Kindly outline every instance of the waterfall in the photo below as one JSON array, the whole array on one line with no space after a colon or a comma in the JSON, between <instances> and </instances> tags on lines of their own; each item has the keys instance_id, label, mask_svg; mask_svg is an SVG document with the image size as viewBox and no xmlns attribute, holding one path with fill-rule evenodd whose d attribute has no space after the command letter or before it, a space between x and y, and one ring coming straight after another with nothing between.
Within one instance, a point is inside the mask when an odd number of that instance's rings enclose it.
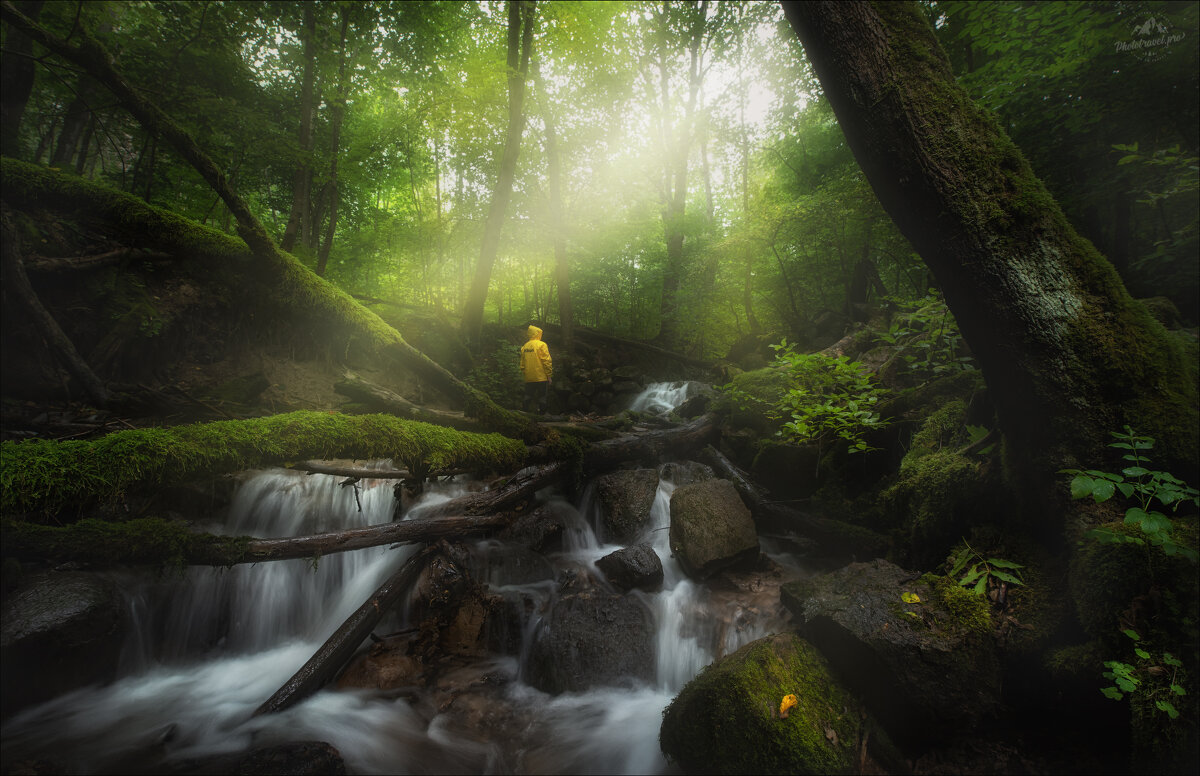
<instances>
[{"instance_id":1,"label":"waterfall","mask_svg":"<svg viewBox=\"0 0 1200 776\"><path fill-rule=\"evenodd\" d=\"M654 414L664 414L670 412L694 394L697 383L690 381L680 381L678 382L659 382L648 385L632 402L630 409L637 412L648 412Z\"/></svg>"},{"instance_id":2,"label":"waterfall","mask_svg":"<svg viewBox=\"0 0 1200 776\"><path fill-rule=\"evenodd\" d=\"M471 574L522 615L512 624L515 652L480 657L480 676L501 677L491 729L464 727L461 719L440 710L433 687L426 698L362 690L326 689L284 712L251 718L252 711L290 677L353 610L413 552L409 549L372 548L322 557L318 563L292 560L216 569L197 568L128 585L126 594L134 627L122 657L120 679L104 687L86 687L24 711L2 723L3 762L43 758L78 773L152 770L164 763L298 740L326 740L340 751L350 773L660 773L668 770L657 740L662 711L682 686L713 660L781 626L765 612L745 612L684 575L669 548L670 498L676 484L660 479L643 540L652 545L664 564L664 583L660 593L629 592L642 599L654 620L654 681L550 696L524 683L523 667L533 635L559 598L562 579L577 574L607 586L593 563L621 546L598 540L599 505L589 485L578 507L550 494L538 496L565 523L561 550L544 555L493 539L471 542ZM273 470L246 474L224 523L208 530L236 535L291 536L389 522L394 504L391 481L362 480L355 489L340 487L337 477ZM427 506L463 493L463 484L439 483L405 514L407 520ZM379 633L389 633L406 623L381 623ZM509 718L523 721L513 732L502 725Z\"/></svg>"}]
</instances>

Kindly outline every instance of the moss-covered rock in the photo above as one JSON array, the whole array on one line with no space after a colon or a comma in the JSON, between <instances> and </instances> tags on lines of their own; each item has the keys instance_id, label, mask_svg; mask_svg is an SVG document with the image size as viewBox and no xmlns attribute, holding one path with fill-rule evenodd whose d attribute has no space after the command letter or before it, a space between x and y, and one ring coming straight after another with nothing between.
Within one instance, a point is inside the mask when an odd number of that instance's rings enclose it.
<instances>
[{"instance_id":1,"label":"moss-covered rock","mask_svg":"<svg viewBox=\"0 0 1200 776\"><path fill-rule=\"evenodd\" d=\"M724 568L758 557L759 543L753 519L733 485L727 480L714 479L695 483L677 488L672 494L670 505L670 523L669 534L671 550L688 575L701 580Z\"/></svg>"},{"instance_id":2,"label":"moss-covered rock","mask_svg":"<svg viewBox=\"0 0 1200 776\"><path fill-rule=\"evenodd\" d=\"M973 726L999 706L1001 685L1000 660L991 636L990 611L985 599L955 588L951 581L932 577L921 578L884 560L853 564L831 573L783 585L780 598L798 622L801 635L821 650L841 678L859 695L900 746L917 751L931 742Z\"/></svg>"},{"instance_id":3,"label":"moss-covered rock","mask_svg":"<svg viewBox=\"0 0 1200 776\"><path fill-rule=\"evenodd\" d=\"M659 743L665 755L688 773L769 774L847 773L855 763L864 715L860 704L834 679L824 658L808 643L793 634L778 634L751 643L709 666L686 686L664 711ZM785 718L778 717L781 700L792 693L798 701Z\"/></svg>"}]
</instances>

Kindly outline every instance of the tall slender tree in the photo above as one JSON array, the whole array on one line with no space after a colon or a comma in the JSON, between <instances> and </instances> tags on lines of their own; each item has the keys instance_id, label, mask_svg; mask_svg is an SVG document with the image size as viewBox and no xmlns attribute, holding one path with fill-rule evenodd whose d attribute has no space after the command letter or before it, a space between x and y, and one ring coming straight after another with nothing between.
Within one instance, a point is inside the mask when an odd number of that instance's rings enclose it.
<instances>
[{"instance_id":1,"label":"tall slender tree","mask_svg":"<svg viewBox=\"0 0 1200 776\"><path fill-rule=\"evenodd\" d=\"M481 330L484 309L493 266L498 253L501 230L507 214L526 117L524 107L525 92L533 44L533 30L535 19L535 0L508 0L507 73L509 107L508 126L498 172L487 215L478 259L463 313L463 332L469 342L478 342Z\"/></svg>"},{"instance_id":2,"label":"tall slender tree","mask_svg":"<svg viewBox=\"0 0 1200 776\"><path fill-rule=\"evenodd\" d=\"M299 155L293 178L293 200L292 209L279 246L284 251L292 251L298 239L307 247L312 230L311 207L312 170L311 161L314 102L313 98L315 73L316 35L315 3L304 3L303 20L301 33L304 64L302 74L298 139Z\"/></svg>"}]
</instances>

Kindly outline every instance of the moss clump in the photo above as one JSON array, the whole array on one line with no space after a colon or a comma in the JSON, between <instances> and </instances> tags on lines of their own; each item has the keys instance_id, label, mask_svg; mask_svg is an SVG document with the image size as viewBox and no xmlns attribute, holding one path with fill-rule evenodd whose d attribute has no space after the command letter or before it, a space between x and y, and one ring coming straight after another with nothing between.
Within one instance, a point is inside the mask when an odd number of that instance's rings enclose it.
<instances>
[{"instance_id":1,"label":"moss clump","mask_svg":"<svg viewBox=\"0 0 1200 776\"><path fill-rule=\"evenodd\" d=\"M901 463L901 470L912 468L919 459L929 454L959 447L966 443L964 423L967 411L966 402L961 399L952 399L926 418L918 432L913 435L908 453L904 457Z\"/></svg>"},{"instance_id":2,"label":"moss clump","mask_svg":"<svg viewBox=\"0 0 1200 776\"><path fill-rule=\"evenodd\" d=\"M793 634L780 634L755 641L700 672L664 710L659 742L665 755L687 772L763 774L784 773L846 773L854 764L863 716L859 703L832 678L827 663L812 646ZM785 719L778 718L779 703L786 694L795 694L800 701Z\"/></svg>"},{"instance_id":3,"label":"moss clump","mask_svg":"<svg viewBox=\"0 0 1200 776\"><path fill-rule=\"evenodd\" d=\"M908 534L907 561L922 568L929 568L946 555L953 543L966 534L973 515L978 512L980 485L979 467L976 462L948 450L927 453L902 468L899 480L881 493L885 514Z\"/></svg>"},{"instance_id":4,"label":"moss clump","mask_svg":"<svg viewBox=\"0 0 1200 776\"><path fill-rule=\"evenodd\" d=\"M0 512L7 514L57 510L68 505L118 499L129 489L311 458L391 458L417 474L456 468L500 470L515 470L525 460L526 448L522 442L496 434L476 434L380 414L352 416L329 412L302 411L255 419L117 432L96 440L3 442L0 446Z\"/></svg>"},{"instance_id":5,"label":"moss clump","mask_svg":"<svg viewBox=\"0 0 1200 776\"><path fill-rule=\"evenodd\" d=\"M963 587L949 577L931 574L926 574L920 580L929 585L936 599L941 602L949 616L948 624L954 629L962 633L979 635L990 634L993 628L990 603L987 598Z\"/></svg>"}]
</instances>

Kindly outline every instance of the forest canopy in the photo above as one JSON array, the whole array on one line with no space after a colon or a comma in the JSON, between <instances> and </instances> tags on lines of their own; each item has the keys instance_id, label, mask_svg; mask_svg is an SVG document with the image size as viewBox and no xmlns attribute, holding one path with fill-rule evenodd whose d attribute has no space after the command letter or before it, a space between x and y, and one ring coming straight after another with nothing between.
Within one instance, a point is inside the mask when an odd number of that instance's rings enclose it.
<instances>
[{"instance_id":1,"label":"forest canopy","mask_svg":"<svg viewBox=\"0 0 1200 776\"><path fill-rule=\"evenodd\" d=\"M461 315L470 300L486 230L499 230L481 320L515 326L531 320L572 323L660 343L698 357L723 357L742 336L772 332L804 342L830 318L855 319L869 298L923 298L933 279L882 209L853 157L796 39L777 3L512 3L458 3L121 2L43 3L29 0L11 4L61 38L94 35L129 82L188 131L284 249L352 294ZM1112 261L1135 296L1168 296L1186 320L1197 318L1196 47L1195 3L1126 4L941 2L922 4L963 87L997 115L1077 228ZM45 52L5 25L3 154L75 171L232 234L237 224L220 198L161 136L134 120L88 73ZM514 77L523 92L507 209L493 216L514 119ZM1185 41L1138 48L1134 23L1148 16Z\"/></svg>"}]
</instances>

